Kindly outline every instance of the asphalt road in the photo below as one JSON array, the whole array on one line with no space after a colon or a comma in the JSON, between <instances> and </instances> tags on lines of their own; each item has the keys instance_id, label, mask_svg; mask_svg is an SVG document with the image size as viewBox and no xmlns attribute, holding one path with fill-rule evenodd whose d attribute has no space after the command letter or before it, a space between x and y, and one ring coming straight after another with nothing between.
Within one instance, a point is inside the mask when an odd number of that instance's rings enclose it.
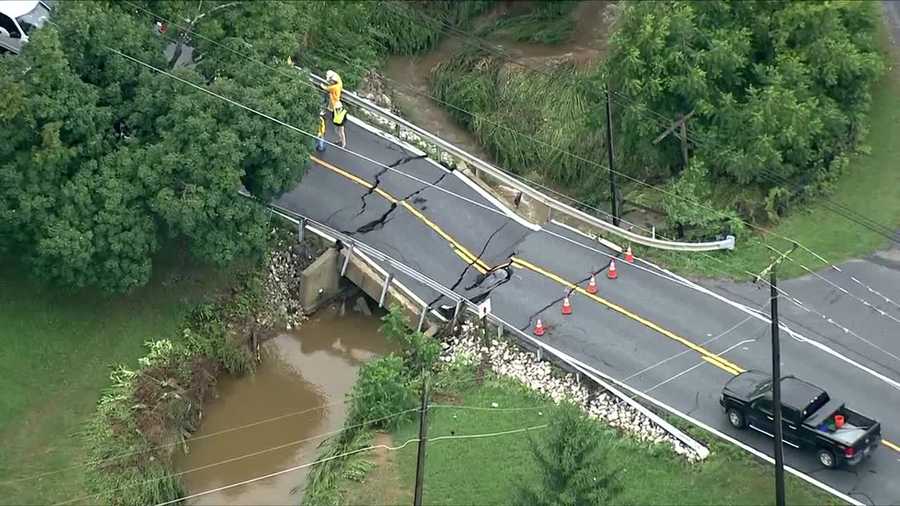
<instances>
[{"instance_id":1,"label":"asphalt road","mask_svg":"<svg viewBox=\"0 0 900 506\"><path fill-rule=\"evenodd\" d=\"M709 282L703 287L684 285L667 273L638 259L634 265L618 260L619 279L607 280L604 273L612 250L559 225L530 226L515 219L459 176L381 137L348 123L349 148L454 194L446 193L330 147L293 190L276 203L338 229L396 258L467 297L490 296L494 314L523 329L530 329L539 317L549 330L542 339L572 356L770 454L771 440L760 434L731 430L718 403L721 388L737 368L771 370L769 324L755 317L751 308L761 308L767 313L768 292L749 284ZM812 276L784 282L780 286L818 314L784 300L780 305L783 322L797 335L782 335L782 372L809 380L848 402L850 407L882 421L884 439L900 444L900 255L888 252L880 257L842 265L843 272L826 270L820 274L848 290L847 294ZM786 449L787 463L866 503L900 504L900 448L884 445L865 462L853 468L833 471L822 469L811 454ZM598 272L599 294L595 298L578 291L572 295L573 315L561 316L561 300L570 282L584 287L590 272ZM510 278L482 276L483 270L513 260ZM441 304L438 294L400 276L424 300ZM701 292L705 287L729 299L723 302ZM863 298L883 313L861 304ZM851 281L851 275L867 286Z\"/></svg>"}]
</instances>

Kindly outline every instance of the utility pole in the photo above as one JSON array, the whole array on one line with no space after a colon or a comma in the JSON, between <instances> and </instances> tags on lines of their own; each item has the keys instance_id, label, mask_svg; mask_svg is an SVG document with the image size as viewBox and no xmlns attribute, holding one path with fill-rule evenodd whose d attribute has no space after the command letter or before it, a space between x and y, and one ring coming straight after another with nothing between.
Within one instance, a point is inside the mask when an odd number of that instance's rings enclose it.
<instances>
[{"instance_id":1,"label":"utility pole","mask_svg":"<svg viewBox=\"0 0 900 506\"><path fill-rule=\"evenodd\" d=\"M418 445L414 500L414 506L421 506L422 502L424 473L425 457L427 434L428 391L427 376L426 371L422 370L422 385Z\"/></svg>"},{"instance_id":2,"label":"utility pole","mask_svg":"<svg viewBox=\"0 0 900 506\"><path fill-rule=\"evenodd\" d=\"M772 346L772 391L774 418L774 446L776 506L785 506L784 466L783 447L783 428L782 421L780 355L778 310L777 269L778 264L795 251L798 246L796 242L788 253L779 253L779 257L773 259L772 263L756 277L755 283L765 276L767 270L770 278L771 331Z\"/></svg>"},{"instance_id":3,"label":"utility pole","mask_svg":"<svg viewBox=\"0 0 900 506\"><path fill-rule=\"evenodd\" d=\"M614 158L613 153L612 128L611 105L609 85L607 83L606 96L606 138L608 158L611 207L611 212L613 216L613 226L619 226L620 220L620 210L618 192L614 170L613 163Z\"/></svg>"},{"instance_id":4,"label":"utility pole","mask_svg":"<svg viewBox=\"0 0 900 506\"><path fill-rule=\"evenodd\" d=\"M777 264L773 264L770 273L770 294L772 334L772 349L773 401L775 433L775 445L774 449L775 459L775 474L776 506L785 506L783 447L783 438L780 376L780 346L779 337L777 275Z\"/></svg>"},{"instance_id":5,"label":"utility pole","mask_svg":"<svg viewBox=\"0 0 900 506\"><path fill-rule=\"evenodd\" d=\"M657 144L677 129L679 130L678 138L680 136L684 168L687 168L689 160L688 159L688 143L686 127L686 123L694 114L696 110L693 110L684 115L679 115L678 119L672 123L670 127L657 137L653 142L653 144Z\"/></svg>"}]
</instances>

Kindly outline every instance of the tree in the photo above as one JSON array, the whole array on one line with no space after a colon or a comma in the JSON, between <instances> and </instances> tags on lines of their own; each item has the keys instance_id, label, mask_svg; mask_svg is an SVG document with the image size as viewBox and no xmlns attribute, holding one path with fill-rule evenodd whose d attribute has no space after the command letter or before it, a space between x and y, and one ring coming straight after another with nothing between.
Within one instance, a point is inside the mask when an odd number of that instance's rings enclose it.
<instances>
[{"instance_id":1,"label":"tree","mask_svg":"<svg viewBox=\"0 0 900 506\"><path fill-rule=\"evenodd\" d=\"M259 250L265 244L267 217L261 207L236 193L243 186L262 201L269 201L297 184L307 164L312 143L297 133L130 62L110 49L119 50L157 67L164 67L163 42L155 35L146 19L134 16L114 5L98 2L64 2L54 14L54 24L37 31L20 56L0 60L0 85L5 91L0 132L0 243L20 253L37 275L69 286L96 286L121 292L148 282L154 253L168 239L184 239L197 258L219 264ZM293 75L274 73L262 66L229 60L205 66L206 76L191 69L177 69L179 77L307 130L312 129L318 98L312 89L298 85ZM223 43L239 44L234 38Z\"/></svg>"},{"instance_id":2,"label":"tree","mask_svg":"<svg viewBox=\"0 0 900 506\"><path fill-rule=\"evenodd\" d=\"M620 108L617 126L622 147L617 151L631 169L654 167L660 177L678 176L684 169L679 144L668 139L656 145L652 142L664 127L648 117L651 110L671 118L694 111L689 127L694 146L693 158L705 162L710 182L721 187L741 185L726 205L742 202L751 204L743 217L752 219L763 206L772 188L781 187L775 194L798 198L820 192L843 164L843 159L859 140L869 102L869 88L883 67L874 42L878 16L877 5L866 2L729 2L717 0L706 2L634 2L623 5L611 43L611 51L605 75L629 101Z\"/></svg>"},{"instance_id":3,"label":"tree","mask_svg":"<svg viewBox=\"0 0 900 506\"><path fill-rule=\"evenodd\" d=\"M611 470L601 446L603 436L597 426L576 407L565 403L560 405L547 430L546 436L542 442L531 439L532 452L538 465L540 477L535 484L523 479L516 498L516 503L525 506L580 506L608 504L621 492L616 470Z\"/></svg>"}]
</instances>

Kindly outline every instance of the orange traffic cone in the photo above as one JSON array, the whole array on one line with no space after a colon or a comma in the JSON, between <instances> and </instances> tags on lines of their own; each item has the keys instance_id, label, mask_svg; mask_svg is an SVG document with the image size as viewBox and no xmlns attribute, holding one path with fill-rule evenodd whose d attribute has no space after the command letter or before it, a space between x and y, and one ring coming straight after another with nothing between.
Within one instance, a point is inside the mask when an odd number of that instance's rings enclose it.
<instances>
[{"instance_id":1,"label":"orange traffic cone","mask_svg":"<svg viewBox=\"0 0 900 506\"><path fill-rule=\"evenodd\" d=\"M633 263L634 259L634 258L631 247L629 244L624 254L625 261L628 263Z\"/></svg>"},{"instance_id":2,"label":"orange traffic cone","mask_svg":"<svg viewBox=\"0 0 900 506\"><path fill-rule=\"evenodd\" d=\"M572 314L572 308L568 295L566 295L563 300L562 311L561 311L563 315L568 315Z\"/></svg>"},{"instance_id":3,"label":"orange traffic cone","mask_svg":"<svg viewBox=\"0 0 900 506\"><path fill-rule=\"evenodd\" d=\"M538 319L535 326L534 331L533 330L534 335L539 337L544 335L545 331L544 327L540 319Z\"/></svg>"},{"instance_id":4,"label":"orange traffic cone","mask_svg":"<svg viewBox=\"0 0 900 506\"><path fill-rule=\"evenodd\" d=\"M607 275L608 279L616 279L617 277L617 272L615 264L615 261L611 258L609 266L607 270Z\"/></svg>"},{"instance_id":5,"label":"orange traffic cone","mask_svg":"<svg viewBox=\"0 0 900 506\"><path fill-rule=\"evenodd\" d=\"M590 280L587 286L586 291L590 294L594 294L598 293L598 288L594 274L591 274Z\"/></svg>"}]
</instances>

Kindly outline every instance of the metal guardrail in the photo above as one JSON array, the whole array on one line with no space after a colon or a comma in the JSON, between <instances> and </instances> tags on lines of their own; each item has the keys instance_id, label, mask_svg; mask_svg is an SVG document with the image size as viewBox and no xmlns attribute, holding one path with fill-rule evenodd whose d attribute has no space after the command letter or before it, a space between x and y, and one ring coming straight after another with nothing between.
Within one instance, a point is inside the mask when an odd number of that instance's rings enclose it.
<instances>
[{"instance_id":1,"label":"metal guardrail","mask_svg":"<svg viewBox=\"0 0 900 506\"><path fill-rule=\"evenodd\" d=\"M444 296L455 304L451 325L455 326L463 312L478 314L478 305L436 281L386 254L329 226L275 205L269 205L274 214L288 220L298 226L298 235L302 238L306 229L331 242L341 241L345 246L341 275L345 273L351 257L355 254L380 273L383 277L383 286L379 304L383 304L388 288L391 284L408 295L422 306L417 327L420 332L429 313L446 321L441 315L394 277L394 272L401 273ZM637 401L636 397L649 398L646 394L608 376L602 379L596 370L585 367L576 360L563 352L531 336L492 313L487 313L486 320L497 328L498 337L511 336L519 347L535 352L539 360L548 360L565 370L574 373L579 382L585 378L599 388L615 396L651 420L692 450L702 459L709 455L709 450L704 446ZM374 260L386 263L387 269L381 267ZM632 395L625 394L623 390L629 391Z\"/></svg>"},{"instance_id":2,"label":"metal guardrail","mask_svg":"<svg viewBox=\"0 0 900 506\"><path fill-rule=\"evenodd\" d=\"M630 242L654 248L678 251L695 252L719 250L732 250L735 246L735 237L730 235L723 240L697 243L671 241L642 235L616 226L609 222L587 213L558 200L509 175L501 169L477 157L424 129L348 90L342 92L342 100L375 113L396 123L418 134L447 152L451 153L506 185L551 209L569 216L579 221L625 239ZM321 77L310 73L311 82L321 84L326 81Z\"/></svg>"}]
</instances>

